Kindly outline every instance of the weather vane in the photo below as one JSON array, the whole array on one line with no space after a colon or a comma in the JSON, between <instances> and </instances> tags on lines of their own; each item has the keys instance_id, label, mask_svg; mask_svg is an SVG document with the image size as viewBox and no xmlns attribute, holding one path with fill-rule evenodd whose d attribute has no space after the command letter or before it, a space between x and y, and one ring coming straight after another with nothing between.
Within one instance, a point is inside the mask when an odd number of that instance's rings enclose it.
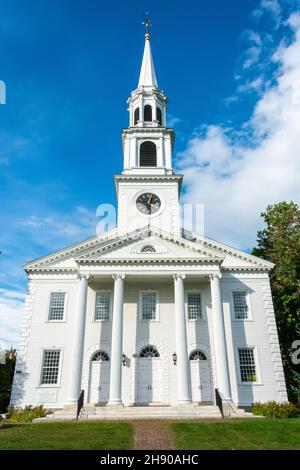
<instances>
[{"instance_id":1,"label":"weather vane","mask_svg":"<svg viewBox=\"0 0 300 470\"><path fill-rule=\"evenodd\" d=\"M146 33L145 37L146 39L150 39L150 27L153 25L150 23L149 14L147 11L145 14L145 21L142 22L143 25L145 25Z\"/></svg>"}]
</instances>

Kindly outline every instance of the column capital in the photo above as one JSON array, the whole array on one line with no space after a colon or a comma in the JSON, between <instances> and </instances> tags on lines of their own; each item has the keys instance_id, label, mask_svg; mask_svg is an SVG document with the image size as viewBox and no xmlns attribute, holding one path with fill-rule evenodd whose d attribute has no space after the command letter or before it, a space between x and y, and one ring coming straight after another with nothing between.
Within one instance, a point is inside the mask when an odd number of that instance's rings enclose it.
<instances>
[{"instance_id":1,"label":"column capital","mask_svg":"<svg viewBox=\"0 0 300 470\"><path fill-rule=\"evenodd\" d=\"M211 280L218 278L216 279L221 279L222 277L222 273L221 271L219 272L210 273L209 276L210 280L213 281Z\"/></svg>"},{"instance_id":2,"label":"column capital","mask_svg":"<svg viewBox=\"0 0 300 470\"><path fill-rule=\"evenodd\" d=\"M185 274L178 273L174 273L172 276L174 280L180 279L184 280L186 276Z\"/></svg>"},{"instance_id":3,"label":"column capital","mask_svg":"<svg viewBox=\"0 0 300 470\"><path fill-rule=\"evenodd\" d=\"M114 273L112 276L112 278L116 281L118 279L124 280L125 278L125 274L123 273Z\"/></svg>"},{"instance_id":4,"label":"column capital","mask_svg":"<svg viewBox=\"0 0 300 470\"><path fill-rule=\"evenodd\" d=\"M90 276L90 274L82 273L78 273L78 278L79 280L84 279L88 280Z\"/></svg>"}]
</instances>

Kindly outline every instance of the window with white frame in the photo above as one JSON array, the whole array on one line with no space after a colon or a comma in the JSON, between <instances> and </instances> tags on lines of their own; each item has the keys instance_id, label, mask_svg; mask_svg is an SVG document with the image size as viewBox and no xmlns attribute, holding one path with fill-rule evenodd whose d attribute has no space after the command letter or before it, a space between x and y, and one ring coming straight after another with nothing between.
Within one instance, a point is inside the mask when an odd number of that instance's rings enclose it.
<instances>
[{"instance_id":1,"label":"window with white frame","mask_svg":"<svg viewBox=\"0 0 300 470\"><path fill-rule=\"evenodd\" d=\"M111 293L107 292L98 292L96 293L95 314L95 320L109 320L110 315L111 303Z\"/></svg>"},{"instance_id":2,"label":"window with white frame","mask_svg":"<svg viewBox=\"0 0 300 470\"><path fill-rule=\"evenodd\" d=\"M64 292L52 292L50 295L50 300L49 309L48 320L51 321L55 321L64 320L65 302L66 293Z\"/></svg>"},{"instance_id":3,"label":"window with white frame","mask_svg":"<svg viewBox=\"0 0 300 470\"><path fill-rule=\"evenodd\" d=\"M142 292L141 295L141 306L142 320L154 320L156 319L157 309L157 296L156 292Z\"/></svg>"},{"instance_id":4,"label":"window with white frame","mask_svg":"<svg viewBox=\"0 0 300 470\"><path fill-rule=\"evenodd\" d=\"M242 383L249 382L256 382L257 380L257 374L256 370L255 357L254 348L239 348L238 351L239 358L240 372L241 381Z\"/></svg>"},{"instance_id":5,"label":"window with white frame","mask_svg":"<svg viewBox=\"0 0 300 470\"><path fill-rule=\"evenodd\" d=\"M191 320L201 320L202 318L201 292L188 292L187 295L187 303L188 319Z\"/></svg>"},{"instance_id":6,"label":"window with white frame","mask_svg":"<svg viewBox=\"0 0 300 470\"><path fill-rule=\"evenodd\" d=\"M241 320L248 319L249 317L248 295L248 292L235 291L233 292L232 293L233 299L233 303L235 319Z\"/></svg>"},{"instance_id":7,"label":"window with white frame","mask_svg":"<svg viewBox=\"0 0 300 470\"><path fill-rule=\"evenodd\" d=\"M58 383L59 370L60 362L60 358L61 350L43 350L43 356L41 376L41 385L54 385Z\"/></svg>"}]
</instances>

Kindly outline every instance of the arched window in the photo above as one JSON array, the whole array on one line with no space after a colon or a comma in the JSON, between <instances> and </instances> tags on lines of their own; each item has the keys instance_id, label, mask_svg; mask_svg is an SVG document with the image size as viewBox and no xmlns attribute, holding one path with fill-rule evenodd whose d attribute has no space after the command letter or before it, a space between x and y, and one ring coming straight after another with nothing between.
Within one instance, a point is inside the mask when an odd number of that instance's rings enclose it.
<instances>
[{"instance_id":1,"label":"arched window","mask_svg":"<svg viewBox=\"0 0 300 470\"><path fill-rule=\"evenodd\" d=\"M189 358L191 360L207 360L207 358L206 354L202 351L198 349L191 352Z\"/></svg>"},{"instance_id":2,"label":"arched window","mask_svg":"<svg viewBox=\"0 0 300 470\"><path fill-rule=\"evenodd\" d=\"M145 245L141 250L142 253L152 253L156 252L155 248L151 245Z\"/></svg>"},{"instance_id":3,"label":"arched window","mask_svg":"<svg viewBox=\"0 0 300 470\"><path fill-rule=\"evenodd\" d=\"M156 347L151 345L146 345L141 351L139 355L140 358L147 358L160 357L160 355Z\"/></svg>"},{"instance_id":4,"label":"arched window","mask_svg":"<svg viewBox=\"0 0 300 470\"><path fill-rule=\"evenodd\" d=\"M156 166L157 164L157 151L156 146L153 142L149 141L144 141L140 146L140 166L144 167L147 166Z\"/></svg>"},{"instance_id":5,"label":"arched window","mask_svg":"<svg viewBox=\"0 0 300 470\"><path fill-rule=\"evenodd\" d=\"M109 361L109 357L107 353L104 351L96 351L93 355L91 360L94 361L99 361L97 362L104 361Z\"/></svg>"},{"instance_id":6,"label":"arched window","mask_svg":"<svg viewBox=\"0 0 300 470\"><path fill-rule=\"evenodd\" d=\"M134 114L134 124L135 126L138 122L140 118L140 111L139 107L135 109Z\"/></svg>"},{"instance_id":7,"label":"arched window","mask_svg":"<svg viewBox=\"0 0 300 470\"><path fill-rule=\"evenodd\" d=\"M162 125L162 112L160 108L158 106L156 109L156 118L160 126Z\"/></svg>"},{"instance_id":8,"label":"arched window","mask_svg":"<svg viewBox=\"0 0 300 470\"><path fill-rule=\"evenodd\" d=\"M151 105L145 105L144 110L144 121L147 122L152 122L152 109Z\"/></svg>"}]
</instances>

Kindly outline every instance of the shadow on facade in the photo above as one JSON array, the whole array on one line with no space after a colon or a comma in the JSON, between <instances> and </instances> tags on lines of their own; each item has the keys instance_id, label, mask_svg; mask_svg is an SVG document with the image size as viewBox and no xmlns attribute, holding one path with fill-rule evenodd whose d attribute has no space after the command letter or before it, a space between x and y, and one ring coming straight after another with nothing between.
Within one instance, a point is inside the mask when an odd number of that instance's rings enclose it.
<instances>
[{"instance_id":1,"label":"shadow on facade","mask_svg":"<svg viewBox=\"0 0 300 470\"><path fill-rule=\"evenodd\" d=\"M232 398L235 404L243 408L243 403L247 402L251 404L254 402L253 386L258 382L248 383L243 383L241 379L241 375L238 348L254 347L254 353L256 373L256 379L258 379L258 361L256 347L251 340L249 344L249 339L250 335L246 335L245 323L247 323L248 334L250 331L249 325L252 321L252 317L259 312L247 311L250 316L249 320L235 320L233 301L231 292L236 291L247 292L249 296L254 292L249 286L232 275L227 275L228 283L228 288L226 288L226 280L223 284L221 279L221 283L223 314L225 324L227 353L228 357L229 370L231 393ZM262 310L261 314L265 314Z\"/></svg>"}]
</instances>

